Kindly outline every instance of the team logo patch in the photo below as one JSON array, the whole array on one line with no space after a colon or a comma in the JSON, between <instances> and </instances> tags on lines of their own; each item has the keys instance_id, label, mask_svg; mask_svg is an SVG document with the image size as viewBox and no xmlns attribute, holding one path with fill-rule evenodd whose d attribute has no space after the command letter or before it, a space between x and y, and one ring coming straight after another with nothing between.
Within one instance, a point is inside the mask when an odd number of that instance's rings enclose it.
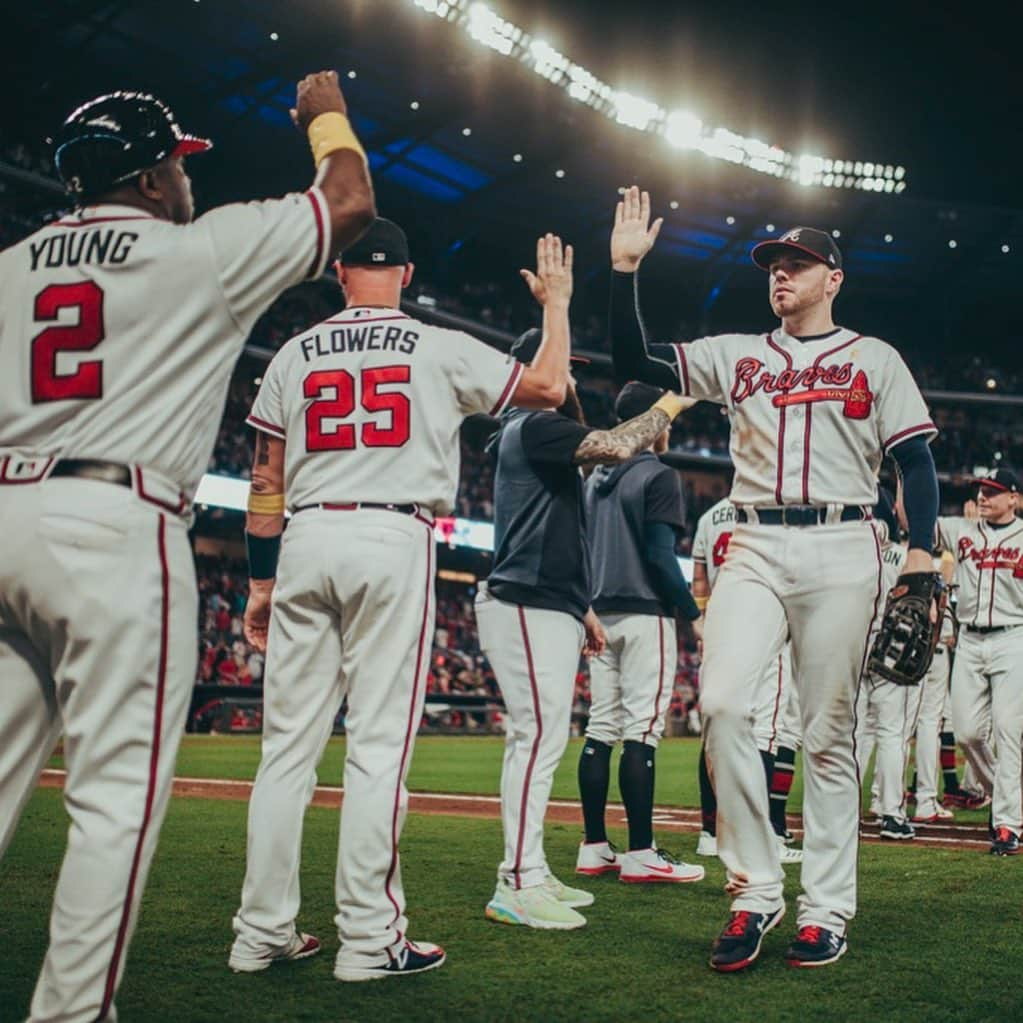
<instances>
[{"instance_id":1,"label":"team logo patch","mask_svg":"<svg viewBox=\"0 0 1023 1023\"><path fill-rule=\"evenodd\" d=\"M797 228L789 231L782 236L780 240L784 242L787 241L798 242L801 234L801 229Z\"/></svg>"},{"instance_id":2,"label":"team logo patch","mask_svg":"<svg viewBox=\"0 0 1023 1023\"><path fill-rule=\"evenodd\" d=\"M371 255L371 260L374 262L384 262L386 259L386 253L382 252L373 252Z\"/></svg>"}]
</instances>

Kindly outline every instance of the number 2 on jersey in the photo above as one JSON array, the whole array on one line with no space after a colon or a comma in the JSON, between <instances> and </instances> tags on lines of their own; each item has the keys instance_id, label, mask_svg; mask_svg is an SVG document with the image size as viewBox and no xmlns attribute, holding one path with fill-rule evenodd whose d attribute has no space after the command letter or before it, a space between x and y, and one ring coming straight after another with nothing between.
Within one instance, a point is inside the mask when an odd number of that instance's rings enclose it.
<instances>
[{"instance_id":1,"label":"number 2 on jersey","mask_svg":"<svg viewBox=\"0 0 1023 1023\"><path fill-rule=\"evenodd\" d=\"M72 372L58 373L57 360L60 351L91 351L104 339L103 292L92 280L73 284L48 286L37 294L34 305L34 318L37 323L57 320L61 309L78 309L78 323L49 326L36 335L31 344L31 390L33 404L72 399L100 399L103 391L102 363L99 359L82 361Z\"/></svg>"},{"instance_id":2,"label":"number 2 on jersey","mask_svg":"<svg viewBox=\"0 0 1023 1023\"><path fill-rule=\"evenodd\" d=\"M355 424L340 422L330 428L325 427L324 420L343 420L352 415L356 407L356 380L348 370L323 370L310 373L302 383L305 398L315 399L306 410L306 450L311 452L329 450L351 450L357 446ZM373 421L362 423L360 432L361 445L365 447L401 447L408 441L410 434L410 401L408 395L400 391L379 391L380 386L409 383L411 371L407 364L363 369L360 374L360 405L367 412L386 412L390 414L390 423L384 427Z\"/></svg>"}]
</instances>

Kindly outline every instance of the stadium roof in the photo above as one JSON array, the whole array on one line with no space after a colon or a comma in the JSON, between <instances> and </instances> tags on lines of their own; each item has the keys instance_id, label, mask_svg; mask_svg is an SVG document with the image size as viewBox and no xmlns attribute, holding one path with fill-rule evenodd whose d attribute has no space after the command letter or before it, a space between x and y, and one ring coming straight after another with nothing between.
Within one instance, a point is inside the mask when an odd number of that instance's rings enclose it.
<instances>
[{"instance_id":1,"label":"stadium roof","mask_svg":"<svg viewBox=\"0 0 1023 1023\"><path fill-rule=\"evenodd\" d=\"M162 4L62 0L44 5L19 4L7 17L6 92L19 100L4 106L4 134L42 138L82 99L112 87L146 88L168 100L187 129L214 137L217 149L192 165L200 208L229 199L285 192L308 179L308 154L289 117L295 82L305 71L338 67L357 129L369 149L381 209L400 218L418 238L420 257L438 265L464 249L502 253L512 263L525 258L538 230L555 229L577 244L580 266L604 268L611 211L619 186L634 182L650 189L666 222L656 254L663 272L688 274L695 301L707 314L723 294L761 293L763 278L746 261L750 245L798 223L835 230L846 256L849 289L919 304L949 301L949 281L976 306L1015 293L1023 254L1023 213L978 201L975 191L967 203L920 197L937 179L887 123L907 100L867 112L856 101L855 54L832 47L830 61L805 52L808 9L797 15L791 52L755 13L743 34L736 9L709 13L637 0L626 8L567 1L556 6L523 0L493 1L489 9L536 32L551 28L564 52L605 80L626 81L626 53L635 79L655 101L670 105L675 79L686 83L687 100L702 87L692 72L664 55L694 50L692 39L675 38L686 26L711 27L719 51L731 37L740 62L755 54L748 72L721 64L720 82L706 76L706 102L723 110L740 74L758 78L741 84L758 114L792 152L810 126L822 138L842 139L842 108L848 109L852 148L832 156L905 162L908 187L902 194L807 186L732 165L693 149L680 151L573 98L551 81L473 38L465 24L429 12L445 0L352 0L348 2L184 0ZM953 156L960 137L948 97L934 95L928 109L912 110L914 132ZM789 104L800 124L787 127L784 102L770 104L763 96L801 82L820 110L817 124L795 100ZM899 46L879 38L872 53L883 85L885 61ZM863 133L867 115L876 119L876 139ZM793 19L783 8L770 7L769 19ZM762 77L780 60L778 84ZM906 82L908 52L893 83ZM732 127L752 131L735 113L733 96ZM842 26L825 18L821 30L833 33ZM641 40L654 52L647 69Z\"/></svg>"}]
</instances>

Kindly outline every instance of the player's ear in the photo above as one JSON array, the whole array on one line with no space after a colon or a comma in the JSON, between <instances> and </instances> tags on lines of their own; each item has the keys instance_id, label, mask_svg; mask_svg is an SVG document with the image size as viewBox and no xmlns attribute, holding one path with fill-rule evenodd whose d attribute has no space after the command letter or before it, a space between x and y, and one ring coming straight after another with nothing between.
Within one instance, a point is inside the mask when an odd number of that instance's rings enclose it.
<instances>
[{"instance_id":1,"label":"player's ear","mask_svg":"<svg viewBox=\"0 0 1023 1023\"><path fill-rule=\"evenodd\" d=\"M844 280L844 272L839 269L829 271L829 278L827 292L830 296L838 293Z\"/></svg>"},{"instance_id":2,"label":"player's ear","mask_svg":"<svg viewBox=\"0 0 1023 1023\"><path fill-rule=\"evenodd\" d=\"M401 285L403 289L408 287L411 283L415 267L414 263L410 262L405 265Z\"/></svg>"},{"instance_id":3,"label":"player's ear","mask_svg":"<svg viewBox=\"0 0 1023 1023\"><path fill-rule=\"evenodd\" d=\"M155 170L147 170L139 175L136 181L138 189L143 196L149 199L157 200L162 197L163 192L158 182Z\"/></svg>"}]
</instances>

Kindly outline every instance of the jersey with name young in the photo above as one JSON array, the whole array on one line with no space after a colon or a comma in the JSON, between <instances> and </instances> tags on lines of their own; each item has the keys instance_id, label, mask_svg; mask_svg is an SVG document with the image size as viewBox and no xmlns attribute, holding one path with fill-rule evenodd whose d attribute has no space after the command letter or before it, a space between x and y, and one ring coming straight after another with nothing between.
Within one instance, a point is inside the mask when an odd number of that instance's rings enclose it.
<instances>
[{"instance_id":1,"label":"jersey with name young","mask_svg":"<svg viewBox=\"0 0 1023 1023\"><path fill-rule=\"evenodd\" d=\"M736 524L736 507L728 498L724 498L707 510L698 521L693 543L691 555L694 562L705 565L709 590L713 590L718 574L725 560L730 540Z\"/></svg>"},{"instance_id":2,"label":"jersey with name young","mask_svg":"<svg viewBox=\"0 0 1023 1023\"><path fill-rule=\"evenodd\" d=\"M221 206L185 226L166 221L129 206L110 204L90 206L50 224L0 254L0 456L88 458L136 464L161 472L191 498L212 454L233 367L255 322L283 289L323 272L330 246L328 211L322 192L315 188L276 200Z\"/></svg>"},{"instance_id":3,"label":"jersey with name young","mask_svg":"<svg viewBox=\"0 0 1023 1023\"><path fill-rule=\"evenodd\" d=\"M873 505L876 500L876 474L883 456L895 445L913 436L932 436L937 433L920 392L901 356L885 342L840 328L824 336L801 340L778 329L767 335L726 334L673 345L682 393L725 405L731 424L730 450L736 470L731 499L738 505L771 506L797 504Z\"/></svg>"},{"instance_id":4,"label":"jersey with name young","mask_svg":"<svg viewBox=\"0 0 1023 1023\"><path fill-rule=\"evenodd\" d=\"M954 581L958 587L957 615L961 624L982 628L1023 625L1023 520L1015 519L1000 528L982 520L972 520L961 517L938 517L939 542L955 557Z\"/></svg>"},{"instance_id":5,"label":"jersey with name young","mask_svg":"<svg viewBox=\"0 0 1023 1023\"><path fill-rule=\"evenodd\" d=\"M480 413L499 414L507 406L525 366L465 333L423 323L396 309L353 306L289 340L269 364L247 422L255 428L285 440L285 490L289 510L324 502L419 503L438 515L449 514L454 502L459 474L459 429L464 417Z\"/></svg>"}]
</instances>

